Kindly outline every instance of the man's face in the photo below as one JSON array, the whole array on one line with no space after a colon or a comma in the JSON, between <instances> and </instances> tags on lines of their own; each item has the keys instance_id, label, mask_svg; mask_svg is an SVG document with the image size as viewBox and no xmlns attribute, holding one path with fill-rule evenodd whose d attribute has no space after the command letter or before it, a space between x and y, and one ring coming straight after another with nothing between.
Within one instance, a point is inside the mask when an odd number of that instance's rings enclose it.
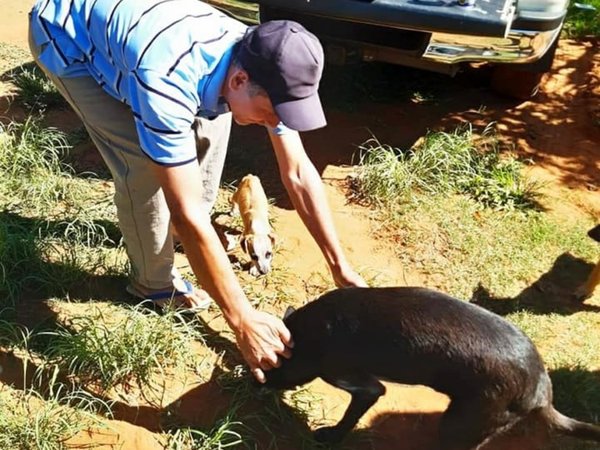
<instances>
[{"instance_id":1,"label":"man's face","mask_svg":"<svg viewBox=\"0 0 600 450\"><path fill-rule=\"evenodd\" d=\"M246 72L240 69L234 69L226 80L226 84L223 90L223 95L228 103L234 119L237 124L244 125L256 124L275 128L279 122L279 119L275 113L269 97L265 95L250 95L250 81Z\"/></svg>"}]
</instances>

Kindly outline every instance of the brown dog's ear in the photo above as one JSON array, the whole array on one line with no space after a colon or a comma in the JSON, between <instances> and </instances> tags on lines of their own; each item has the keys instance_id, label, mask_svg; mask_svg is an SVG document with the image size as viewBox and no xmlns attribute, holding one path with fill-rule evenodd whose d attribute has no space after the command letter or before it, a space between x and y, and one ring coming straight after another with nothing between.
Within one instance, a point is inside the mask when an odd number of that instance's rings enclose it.
<instances>
[{"instance_id":1,"label":"brown dog's ear","mask_svg":"<svg viewBox=\"0 0 600 450\"><path fill-rule=\"evenodd\" d=\"M288 318L292 313L296 311L296 310L294 307L290 306L288 306L284 314L283 319L284 320Z\"/></svg>"},{"instance_id":2,"label":"brown dog's ear","mask_svg":"<svg viewBox=\"0 0 600 450\"><path fill-rule=\"evenodd\" d=\"M245 235L243 235L240 239L240 246L245 253L248 253L247 240Z\"/></svg>"}]
</instances>

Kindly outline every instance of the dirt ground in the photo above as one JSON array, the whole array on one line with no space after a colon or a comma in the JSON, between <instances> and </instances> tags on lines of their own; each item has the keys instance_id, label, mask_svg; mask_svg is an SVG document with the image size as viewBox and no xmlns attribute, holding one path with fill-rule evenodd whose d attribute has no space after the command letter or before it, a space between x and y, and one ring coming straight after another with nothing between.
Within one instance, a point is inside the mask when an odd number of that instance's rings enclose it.
<instances>
[{"instance_id":1,"label":"dirt ground","mask_svg":"<svg viewBox=\"0 0 600 450\"><path fill-rule=\"evenodd\" d=\"M449 128L466 121L482 126L494 120L503 139L514 146L515 153L530 157L534 163L530 169L533 176L548 183L546 206L551 214L600 218L600 55L597 42L578 42L566 40L561 42L553 69L535 101L518 102L499 97L488 89L486 77L478 72L463 74L454 79L439 76L439 81L447 84L447 91L438 101L425 103L408 99L391 102L364 102L355 110L328 110L329 127L303 135L306 148L322 175L340 239L352 264L365 273L377 275L377 280L386 285L427 285L427 278L411 268L402 265L396 255L392 243L373 238L373 224L366 209L347 203L343 181L352 170L352 155L360 144L375 135L380 142L406 149L430 129ZM361 421L361 427L370 427L375 438L370 444L358 442L351 448L402 449L433 449L436 423L447 404L447 398L427 388L389 385L387 393ZM297 296L304 297L310 293L310 281L328 275L323 258L284 195L276 174L274 157L266 150L255 157L245 170L254 172L262 178L269 196L277 200L272 212L283 249L280 264L306 284L297 288ZM155 439L160 410L123 405L109 429L80 435L72 442L73 448L83 448L91 442L103 445L99 448L144 449L162 448ZM180 415L188 415L190 424L208 424L219 412L219 403L226 401L215 383L184 389L180 387L173 396L178 405ZM26 47L26 16L32 0L4 0L0 22L0 41ZM339 417L348 401L346 395L317 382L311 387L324 398L322 409L333 417ZM518 450L544 448L542 437L509 438L486 447L491 450ZM243 146L250 142L255 146L267 149L265 132L255 127L235 130L232 145ZM76 128L78 121L70 111L62 111L53 119L67 128ZM0 378L0 383L9 383L9 369ZM3 368L11 367L10 361L2 361ZM226 172L225 177L234 178L235 174Z\"/></svg>"}]
</instances>

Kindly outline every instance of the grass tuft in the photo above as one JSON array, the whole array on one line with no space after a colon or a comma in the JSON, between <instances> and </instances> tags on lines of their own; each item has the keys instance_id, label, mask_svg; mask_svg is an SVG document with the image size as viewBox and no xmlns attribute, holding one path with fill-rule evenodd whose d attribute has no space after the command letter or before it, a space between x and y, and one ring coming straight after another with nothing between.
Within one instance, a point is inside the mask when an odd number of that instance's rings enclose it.
<instances>
[{"instance_id":1,"label":"grass tuft","mask_svg":"<svg viewBox=\"0 0 600 450\"><path fill-rule=\"evenodd\" d=\"M30 116L23 123L11 122L6 125L0 125L0 175L2 179L0 186L0 202L5 210L24 213L29 216L43 216L49 218L58 218L76 215L89 219L93 217L106 218L112 192L102 181L95 179L88 173L85 178L79 178L71 166L65 162L71 147L65 134L53 128L45 128L40 125L40 119ZM95 204L94 209L87 206L87 202ZM95 211L102 206L102 212Z\"/></svg>"},{"instance_id":2,"label":"grass tuft","mask_svg":"<svg viewBox=\"0 0 600 450\"><path fill-rule=\"evenodd\" d=\"M439 132L429 133L417 147L404 152L386 145L382 145L375 139L363 143L359 170L355 185L361 197L369 202L384 204L408 200L416 194L436 194L459 193L468 195L485 206L500 210L524 209L533 207L539 194L540 185L521 176L522 163L510 155L502 157L497 140L488 126L480 138L475 137L470 126L466 126L451 132Z\"/></svg>"},{"instance_id":3,"label":"grass tuft","mask_svg":"<svg viewBox=\"0 0 600 450\"><path fill-rule=\"evenodd\" d=\"M65 392L61 389L56 389L54 395L50 398L43 398L34 391L20 392L4 387L0 387L0 449L11 449L62 450L69 448L67 441L78 433L99 423L92 415L100 402L80 392Z\"/></svg>"},{"instance_id":4,"label":"grass tuft","mask_svg":"<svg viewBox=\"0 0 600 450\"><path fill-rule=\"evenodd\" d=\"M114 207L111 201L112 189L99 180L91 178L80 179L64 160L70 147L63 134L54 129L41 127L38 119L30 117L23 123L12 122L0 128L0 203L2 207L0 225L0 304L11 304L24 289L37 290L43 289L55 293L62 293L73 283L80 281L85 273L120 273L126 270L119 261L120 234L117 230Z\"/></svg>"},{"instance_id":5,"label":"grass tuft","mask_svg":"<svg viewBox=\"0 0 600 450\"><path fill-rule=\"evenodd\" d=\"M564 27L567 36L571 38L600 37L600 0L586 0L579 2L571 2L569 7L567 16ZM593 8L587 9L583 9L575 4L577 3L581 3L585 5L589 5Z\"/></svg>"},{"instance_id":6,"label":"grass tuft","mask_svg":"<svg viewBox=\"0 0 600 450\"><path fill-rule=\"evenodd\" d=\"M63 133L51 128L42 128L37 119L30 117L23 123L10 122L7 126L0 126L0 175L3 181L0 185L0 198L5 207L31 210L40 213L48 213L60 203L65 202L73 203L74 194L72 180L72 169L63 162L64 156L70 147Z\"/></svg>"},{"instance_id":7,"label":"grass tuft","mask_svg":"<svg viewBox=\"0 0 600 450\"><path fill-rule=\"evenodd\" d=\"M538 279L550 279L551 287L556 293L551 297L566 299L573 285L560 274L580 274L581 283L585 272L583 258L591 260L597 259L595 246L585 234L591 224L584 221L574 224L557 221L541 212L505 211L500 212L490 209L482 209L480 204L469 198L461 195L421 194L404 203L391 205L379 210L380 233L396 243L398 256L408 266L426 275L428 284L462 298L469 298L480 284L491 291L494 297L509 297L517 299L530 296L537 292L541 296L544 290L526 289Z\"/></svg>"},{"instance_id":8,"label":"grass tuft","mask_svg":"<svg viewBox=\"0 0 600 450\"><path fill-rule=\"evenodd\" d=\"M169 311L162 315L152 312L143 306L139 305L129 309L123 314L117 314L116 308L111 308L107 311L99 308L93 308L88 315L70 318L69 326L62 326L55 331L43 332L48 344L43 352L46 358L70 374L85 379L98 381L104 389L118 385L148 385L154 373L159 372L164 376L167 368L182 368L195 359L190 345L193 340L201 338L190 323L185 321L177 312Z\"/></svg>"},{"instance_id":9,"label":"grass tuft","mask_svg":"<svg viewBox=\"0 0 600 450\"><path fill-rule=\"evenodd\" d=\"M235 431L242 423L234 421L228 416L215 423L211 430L205 432L197 429L187 428L179 429L167 435L167 443L165 448L169 450L219 450L239 446L243 441L241 434Z\"/></svg>"},{"instance_id":10,"label":"grass tuft","mask_svg":"<svg viewBox=\"0 0 600 450\"><path fill-rule=\"evenodd\" d=\"M46 76L38 66L33 63L29 63L21 66L12 72L11 81L19 89L18 97L22 104L32 110L45 110L49 108L66 106L66 102L54 85Z\"/></svg>"}]
</instances>

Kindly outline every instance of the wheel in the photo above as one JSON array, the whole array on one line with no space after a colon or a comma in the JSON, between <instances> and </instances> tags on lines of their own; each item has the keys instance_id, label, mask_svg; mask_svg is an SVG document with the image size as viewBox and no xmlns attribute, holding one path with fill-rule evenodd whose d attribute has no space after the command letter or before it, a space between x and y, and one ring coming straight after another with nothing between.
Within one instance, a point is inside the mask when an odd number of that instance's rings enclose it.
<instances>
[{"instance_id":1,"label":"wheel","mask_svg":"<svg viewBox=\"0 0 600 450\"><path fill-rule=\"evenodd\" d=\"M525 100L531 99L537 94L545 74L549 72L552 66L559 39L558 35L552 44L541 58L533 63L521 65L512 64L500 65L494 67L491 80L491 85L492 89L501 94L514 98Z\"/></svg>"},{"instance_id":2,"label":"wheel","mask_svg":"<svg viewBox=\"0 0 600 450\"><path fill-rule=\"evenodd\" d=\"M534 72L522 70L507 66L496 66L493 71L491 81L491 85L493 90L503 95L522 100L527 100L533 98L538 92L545 73L543 72Z\"/></svg>"}]
</instances>

